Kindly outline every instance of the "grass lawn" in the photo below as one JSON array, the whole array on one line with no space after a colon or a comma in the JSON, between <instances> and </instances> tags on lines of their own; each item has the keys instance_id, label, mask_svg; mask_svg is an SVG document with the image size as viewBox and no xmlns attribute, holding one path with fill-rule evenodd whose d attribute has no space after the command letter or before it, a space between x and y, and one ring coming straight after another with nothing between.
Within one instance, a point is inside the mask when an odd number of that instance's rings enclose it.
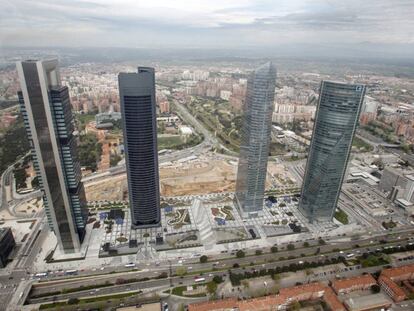
<instances>
[{"instance_id":1,"label":"grass lawn","mask_svg":"<svg viewBox=\"0 0 414 311\"><path fill-rule=\"evenodd\" d=\"M341 209L337 209L339 210L335 212L334 217L337 220L343 224L345 224L345 225L349 223L348 215L342 210Z\"/></svg>"},{"instance_id":2,"label":"grass lawn","mask_svg":"<svg viewBox=\"0 0 414 311\"><path fill-rule=\"evenodd\" d=\"M365 259L361 258L360 261L362 267L372 267L376 266L389 264L389 261L385 256L381 255L370 255Z\"/></svg>"},{"instance_id":3,"label":"grass lawn","mask_svg":"<svg viewBox=\"0 0 414 311\"><path fill-rule=\"evenodd\" d=\"M173 149L183 144L184 143L179 135L175 135L173 136L159 136L158 139L158 150L167 149Z\"/></svg>"},{"instance_id":4,"label":"grass lawn","mask_svg":"<svg viewBox=\"0 0 414 311\"><path fill-rule=\"evenodd\" d=\"M205 297L206 295L205 293L194 295L184 295L183 292L187 290L187 286L179 286L172 289L171 293L178 296L187 297ZM199 286L203 286L207 284L198 284L196 285L192 285L193 289L195 289ZM165 293L169 293L171 291L167 290L166 289Z\"/></svg>"},{"instance_id":5,"label":"grass lawn","mask_svg":"<svg viewBox=\"0 0 414 311\"><path fill-rule=\"evenodd\" d=\"M373 149L373 147L372 146L361 139L359 137L355 136L352 143L352 146L364 151L372 151Z\"/></svg>"}]
</instances>

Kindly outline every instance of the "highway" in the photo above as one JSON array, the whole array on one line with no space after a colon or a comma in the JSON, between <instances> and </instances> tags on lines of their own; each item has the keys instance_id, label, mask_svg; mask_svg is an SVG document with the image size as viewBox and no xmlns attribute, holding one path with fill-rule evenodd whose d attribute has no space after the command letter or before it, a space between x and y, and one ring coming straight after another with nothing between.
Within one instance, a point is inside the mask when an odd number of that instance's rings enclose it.
<instances>
[{"instance_id":1,"label":"highway","mask_svg":"<svg viewBox=\"0 0 414 311\"><path fill-rule=\"evenodd\" d=\"M299 261L316 262L322 262L328 259L337 258L341 256L345 257L346 253L362 254L363 253L375 252L379 249L386 247L396 246L404 244L399 240L379 245L366 246L358 248L352 248L341 254L340 252L334 252L323 254L315 254L315 247L300 249L288 253L284 252L273 254L267 254L263 256L256 256L254 258L237 258L225 261L225 266L221 262L217 264L213 263L199 264L194 265L190 275L181 276L173 276L169 278L174 287L180 284L189 285L194 283L194 279L202 274L196 273L195 268L199 271L207 271L215 267L218 271L205 272L202 276L208 281L215 275L226 276L229 269L232 273L243 273L247 270L253 270L268 269L287 266L293 263L299 264ZM58 291L64 289L103 283L107 280L113 281L119 278L127 279L130 278L155 278L162 272L168 273L168 269L155 271L149 271L125 273L121 275L109 275L107 279L103 276L97 278L85 279L75 282L71 282L69 287L67 283L52 282L49 286L45 283L40 287L33 290L33 294L38 295ZM169 283L164 279L154 279L126 284L104 287L99 289L99 295L112 294L118 292L148 289L155 287L169 287ZM68 299L74 297L86 297L92 294L95 295L97 292L91 289L72 293L59 294L47 297L30 299L30 303L37 303L57 300ZM284 256L286 258L287 254L298 257L293 259L287 259L270 262L270 259L274 260ZM234 268L235 263L247 267ZM301 254L306 253L306 257ZM264 259L267 258L267 263ZM332 246L327 247L332 248Z\"/></svg>"},{"instance_id":2,"label":"highway","mask_svg":"<svg viewBox=\"0 0 414 311\"><path fill-rule=\"evenodd\" d=\"M203 274L221 275L230 269L236 273L244 271L242 268L232 268L237 264L249 268L254 268L258 269L282 267L293 263L297 263L301 260L312 261L323 261L327 259L344 256L348 253L361 254L365 252L374 252L385 247L403 245L406 243L397 236L391 237L384 234L375 238L344 242L331 245L318 245L314 243L312 246L305 248L299 248L298 244L295 249L291 251L284 250L276 253L266 253L262 255L248 256L244 258L237 258L233 257L225 260L219 259L205 263L199 263L198 259L183 263L191 274L182 278L174 276L171 279L172 283L176 285L180 282L191 282L201 271L224 270L205 273ZM158 276L163 272L169 275L169 266L162 262L159 267L154 264L147 265L143 264L136 265L141 271L130 271L125 272L125 268L117 270L106 268L105 269L109 274L86 278L79 279L66 277L66 280L54 277L56 281L44 280L33 290L33 294L37 295L69 288L75 288L81 286L101 284L107 281L112 282L119 278L127 279L136 278L153 278ZM100 289L100 294L113 293L116 287L116 292L124 290L128 287L132 290L160 286L165 280L154 279L149 281L130 283L131 284ZM79 276L93 275L92 271L80 271ZM181 264L174 264L172 270L174 271ZM98 269L94 273L98 274L103 272ZM79 291L71 295L82 295ZM344 250L344 253L337 252L337 249ZM294 256L296 259L289 259L289 256ZM70 297L65 296L58 299L65 299ZM116 275L112 271L120 271ZM49 300L42 298L42 302ZM409 231L414 233L414 228ZM385 240L380 244L381 240ZM359 247L354 247L358 244Z\"/></svg>"}]
</instances>

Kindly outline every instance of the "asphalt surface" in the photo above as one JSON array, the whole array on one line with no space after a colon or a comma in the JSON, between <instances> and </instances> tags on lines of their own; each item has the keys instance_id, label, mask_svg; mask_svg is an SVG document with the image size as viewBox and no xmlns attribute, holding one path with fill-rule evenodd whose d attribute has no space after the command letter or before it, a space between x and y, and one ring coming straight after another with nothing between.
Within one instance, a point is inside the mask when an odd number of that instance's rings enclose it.
<instances>
[{"instance_id":1,"label":"asphalt surface","mask_svg":"<svg viewBox=\"0 0 414 311\"><path fill-rule=\"evenodd\" d=\"M366 252L373 252L387 246L392 246L405 245L407 241L403 242L396 237L396 240L385 244L377 245L375 239L369 240L368 244L373 246L365 246L344 251L344 253L335 252L328 254L321 254L308 256L308 254L315 254L318 246L294 250L289 252L281 252L251 257L239 258L234 258L217 262L209 262L204 264L187 262L183 263L187 268L189 273L195 273L184 277L174 276L167 281L166 279L155 279L127 284L113 286L99 289L97 293L95 290L87 290L79 292L71 293L49 297L30 299L30 303L35 303L72 298L73 297L81 297L100 294L101 295L133 290L141 290L164 286L168 289L170 281L175 286L180 284L185 285L193 284L195 278L202 274L196 271L205 271L214 268L224 271L205 272L201 275L208 281L215 275L226 275L229 269L235 273L242 273L247 270L252 269L267 269L285 266L294 263L298 264L301 260L310 262L315 261L322 261L353 253L357 255ZM118 278L128 279L129 278L153 278L164 272L169 273L169 268L161 267L152 268L148 265L145 271L137 272L121 273L117 275L111 274L89 279L77 280L72 280L70 284L54 282L49 284L44 283L33 291L35 295L53 291L57 291L67 288L100 284L104 283L106 280L113 281ZM321 252L327 252L338 247L342 249L350 247L356 243L363 245L362 241L354 241L337 245L320 246ZM287 254L290 256L296 256L299 258L291 259L286 259L275 262L265 262L283 257L288 258ZM235 263L247 266L244 268L232 268ZM175 268L180 265L172 265ZM302 254L307 255L304 259ZM191 263L192 269L189 269Z\"/></svg>"}]
</instances>

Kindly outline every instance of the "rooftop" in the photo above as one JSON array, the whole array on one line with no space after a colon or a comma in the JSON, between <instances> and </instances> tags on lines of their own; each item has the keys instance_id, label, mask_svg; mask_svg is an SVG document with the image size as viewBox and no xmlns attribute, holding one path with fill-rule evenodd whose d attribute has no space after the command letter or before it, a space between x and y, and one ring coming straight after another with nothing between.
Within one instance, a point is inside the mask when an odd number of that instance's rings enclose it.
<instances>
[{"instance_id":1,"label":"rooftop","mask_svg":"<svg viewBox=\"0 0 414 311\"><path fill-rule=\"evenodd\" d=\"M381 276L386 276L392 279L395 278L400 277L407 274L414 274L414 264L412 264L410 265L392 268L384 269L381 274Z\"/></svg>"},{"instance_id":2,"label":"rooftop","mask_svg":"<svg viewBox=\"0 0 414 311\"><path fill-rule=\"evenodd\" d=\"M383 282L392 292L393 296L399 297L397 296L403 296L404 298L405 294L404 291L393 281L388 277L381 275L379 278L379 282Z\"/></svg>"},{"instance_id":3,"label":"rooftop","mask_svg":"<svg viewBox=\"0 0 414 311\"><path fill-rule=\"evenodd\" d=\"M199 303L189 304L188 307L188 311L228 311L232 310L238 306L238 300L234 298L230 298L228 299L213 301L208 301Z\"/></svg>"},{"instance_id":4,"label":"rooftop","mask_svg":"<svg viewBox=\"0 0 414 311\"><path fill-rule=\"evenodd\" d=\"M350 311L369 310L380 308L384 306L388 306L392 304L392 303L383 293L379 293L377 294L373 294L365 296L355 297L347 299L343 302L346 304L347 308Z\"/></svg>"},{"instance_id":5,"label":"rooftop","mask_svg":"<svg viewBox=\"0 0 414 311\"><path fill-rule=\"evenodd\" d=\"M266 311L271 309L268 309L272 306L282 305L286 303L286 301L285 297L278 295L276 296L269 296L258 298L241 301L239 302L238 306L240 311Z\"/></svg>"},{"instance_id":6,"label":"rooftop","mask_svg":"<svg viewBox=\"0 0 414 311\"><path fill-rule=\"evenodd\" d=\"M365 275L363 275L345 279L339 280L334 281L332 284L333 289L337 292L341 291L342 290L351 288L355 286L361 286L366 285L368 286L372 284L376 284L376 280L369 274Z\"/></svg>"}]
</instances>

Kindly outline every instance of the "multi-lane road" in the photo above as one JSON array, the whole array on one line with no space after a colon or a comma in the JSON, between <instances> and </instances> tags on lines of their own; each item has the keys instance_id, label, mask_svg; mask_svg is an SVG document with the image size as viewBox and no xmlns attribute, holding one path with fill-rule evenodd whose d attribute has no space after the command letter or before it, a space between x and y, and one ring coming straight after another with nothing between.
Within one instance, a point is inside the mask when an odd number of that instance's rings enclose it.
<instances>
[{"instance_id":1,"label":"multi-lane road","mask_svg":"<svg viewBox=\"0 0 414 311\"><path fill-rule=\"evenodd\" d=\"M189 274L182 277L172 276L169 283L164 279L152 279L144 281L101 288L98 295L111 294L124 291L149 289L162 286L169 287L170 282L176 286L180 284L187 285L194 283L194 278L204 271L203 277L208 281L215 275L225 275L229 269L234 273L242 273L247 269L266 269L280 267L301 261L323 261L345 255L350 253L359 254L379 251L385 247L405 245L408 241L397 235L391 237L385 234L384 235L356 241L350 241L327 245L320 245L315 242L310 247L300 248L298 243L295 249L290 251L282 250L277 253L266 253L258 256L247 253L247 257L241 258L215 259L205 263L200 263L197 258L181 263L186 266ZM134 278L155 278L162 273L169 274L171 270L165 261L157 264L138 264L139 271L125 271L125 267L104 268L110 274L102 275L103 271L80 271L78 276L86 277L81 279L75 279L59 282L60 278L52 277L57 281L47 282L43 281L41 287L37 287L33 292L37 295L53 291L60 291L64 289L99 284L109 281L113 282L117 278L129 279ZM31 299L30 303L37 303L83 296L96 295L98 292L88 290L80 292L60 295L49 297ZM172 266L173 271L182 264L177 263ZM409 237L414 232L412 228ZM408 232L402 232L406 237ZM87 277L94 274L98 274L93 277ZM339 253L338 249L343 250Z\"/></svg>"}]
</instances>

